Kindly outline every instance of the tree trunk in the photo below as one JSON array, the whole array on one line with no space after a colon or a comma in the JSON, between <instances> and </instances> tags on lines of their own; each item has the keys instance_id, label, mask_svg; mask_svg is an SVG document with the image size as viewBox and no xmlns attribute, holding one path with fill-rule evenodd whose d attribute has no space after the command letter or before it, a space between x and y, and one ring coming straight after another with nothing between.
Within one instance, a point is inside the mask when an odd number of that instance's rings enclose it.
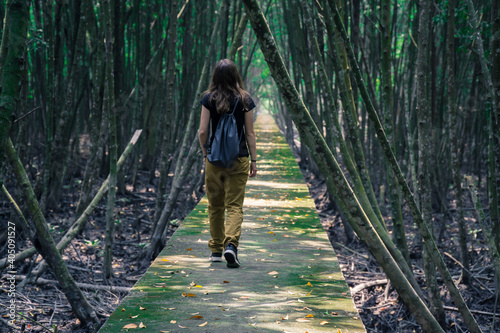
<instances>
[{"instance_id":1,"label":"tree trunk","mask_svg":"<svg viewBox=\"0 0 500 333\"><path fill-rule=\"evenodd\" d=\"M166 78L167 84L167 90L166 111L165 111L161 122L164 128L161 146L160 169L160 176L156 202L155 216L154 220L156 224L160 217L162 208L165 202L164 198L168 176L170 165L169 161L172 144L171 139L172 116L174 115L175 103L174 93L175 77L175 66L177 35L177 2L172 0L170 8L169 28L167 44L168 42L168 54Z\"/></svg>"},{"instance_id":2,"label":"tree trunk","mask_svg":"<svg viewBox=\"0 0 500 333\"><path fill-rule=\"evenodd\" d=\"M215 42L222 15L221 8L219 8L219 13L212 31L210 42L205 54L205 58L201 76L200 76L197 87L191 107L188 120L180 148L179 157L177 161L172 188L170 193L162 210L162 214L157 222L154 226L150 244L146 249L143 255L145 258L152 259L157 256L161 249L165 246L166 240L163 236L169 225L169 218L179 193L179 185L175 182L183 182L186 178L191 167L194 162L194 155L199 151L193 147L196 147L200 144L196 135L194 140L190 141L191 132L195 124L195 115L198 115L197 110L199 110L199 97L202 91L202 87L208 78L208 71L211 53L215 46ZM186 151L189 151L185 158Z\"/></svg>"},{"instance_id":3,"label":"tree trunk","mask_svg":"<svg viewBox=\"0 0 500 333\"><path fill-rule=\"evenodd\" d=\"M380 28L382 33L381 72L381 83L384 126L386 134L394 152L396 152L396 147L394 135L394 115L392 73L392 47L391 43L392 37L391 0L382 0ZM386 168L390 203L392 215L393 229L393 237L397 246L402 253L406 261L410 264L410 260L404 227L399 186L389 165Z\"/></svg>"},{"instance_id":4,"label":"tree trunk","mask_svg":"<svg viewBox=\"0 0 500 333\"><path fill-rule=\"evenodd\" d=\"M22 74L25 63L25 54L28 24L29 22L29 1L25 0L8 0L6 9L5 22L2 39L0 58L1 62L1 84L0 107L0 171L2 167L5 146L10 130L14 115L13 113L19 101ZM3 180L3 175L0 175L0 181Z\"/></svg>"},{"instance_id":5,"label":"tree trunk","mask_svg":"<svg viewBox=\"0 0 500 333\"><path fill-rule=\"evenodd\" d=\"M332 142L327 144L331 151L336 151L335 141L338 145L344 162L355 184L355 187L359 196L366 195L365 190L362 184L361 179L355 167L345 142L342 136L342 132L337 115L338 113L331 86L320 51L317 40L311 29L308 30L311 41L316 62L318 62L320 83L326 110L327 135L326 138L332 137ZM342 222L349 242L353 240L353 229L348 220L342 219ZM306 3L300 3L303 7L305 22L307 26L311 25L311 15L309 7ZM332 192L334 189L329 188L329 194L333 197Z\"/></svg>"},{"instance_id":6,"label":"tree trunk","mask_svg":"<svg viewBox=\"0 0 500 333\"><path fill-rule=\"evenodd\" d=\"M115 225L114 211L116 194L117 172L117 132L115 95L113 74L114 68L112 21L111 0L104 0L101 4L101 15L102 19L101 23L101 27L105 27L105 41L106 69L105 73L106 87L106 93L104 101L104 106L108 111L104 113L109 117L109 158L110 162L109 185L107 201L105 241L103 267L105 280L111 278L112 274L112 249L114 234L114 223Z\"/></svg>"},{"instance_id":7,"label":"tree trunk","mask_svg":"<svg viewBox=\"0 0 500 333\"><path fill-rule=\"evenodd\" d=\"M69 64L68 73L68 81L66 85L64 103L62 111L58 116L57 127L55 128L53 150L51 175L50 176L50 186L47 201L47 208L57 208L59 205L59 201L65 176L64 170L65 170L68 158L68 144L72 131L70 124L74 112L76 112L76 105L75 100L77 86L79 79L79 66L83 52L85 40L85 31L86 14L81 11L81 3L76 8L81 17L78 23L76 37L70 59L68 59ZM56 71L60 69L55 68Z\"/></svg>"},{"instance_id":8,"label":"tree trunk","mask_svg":"<svg viewBox=\"0 0 500 333\"><path fill-rule=\"evenodd\" d=\"M378 118L376 111L363 80L348 37L339 15L335 2L331 0L329 2L334 14L334 22L340 32L345 44L350 64L359 90L368 112L368 115L374 127L383 151L397 179L405 199L412 215L425 241L424 244L429 252L449 291L466 324L471 332L477 333L482 332L467 306L453 280L439 251L427 224L423 219L419 209L399 166Z\"/></svg>"},{"instance_id":9,"label":"tree trunk","mask_svg":"<svg viewBox=\"0 0 500 333\"><path fill-rule=\"evenodd\" d=\"M432 233L433 229L431 198L432 191L431 190L429 170L430 128L430 119L428 97L428 84L427 86L429 68L428 61L429 27L430 9L430 0L420 0L419 36L418 41L417 68L417 107L418 129L418 173L419 191L422 217ZM443 328L445 325L445 316L443 307L440 296L436 278L436 271L435 266L430 257L431 255L425 247L423 253L424 268L430 301L431 311Z\"/></svg>"},{"instance_id":10,"label":"tree trunk","mask_svg":"<svg viewBox=\"0 0 500 333\"><path fill-rule=\"evenodd\" d=\"M459 241L461 260L463 266L462 273L463 281L466 285L470 283L469 268L469 259L467 247L467 235L464 214L462 191L462 186L461 165L459 157L457 118L457 107L455 87L455 0L448 0L448 7L447 42L447 66L446 70L447 76L447 95L449 134L450 140L451 160L453 183L453 189L455 193L456 203L456 217L459 227Z\"/></svg>"},{"instance_id":11,"label":"tree trunk","mask_svg":"<svg viewBox=\"0 0 500 333\"><path fill-rule=\"evenodd\" d=\"M228 58L235 62L236 53L242 45L242 38L246 28L246 26L248 22L248 18L245 13L243 13L239 23L231 45Z\"/></svg>"},{"instance_id":12,"label":"tree trunk","mask_svg":"<svg viewBox=\"0 0 500 333\"><path fill-rule=\"evenodd\" d=\"M101 185L100 189L87 207L86 207L78 218L59 241L57 245L58 252L62 252L67 247L74 238L82 233L89 218L101 200L109 189L110 181L110 176L109 174L105 181ZM143 130L136 130L136 131L117 162L117 171L121 170L124 164L138 140ZM41 276L48 266L45 260L42 260L33 271L33 275L36 277ZM19 254L19 260L16 255L16 261L21 260L24 258L28 257L37 251L33 248L29 248ZM0 268L4 264L0 262Z\"/></svg>"},{"instance_id":13,"label":"tree trunk","mask_svg":"<svg viewBox=\"0 0 500 333\"><path fill-rule=\"evenodd\" d=\"M42 182L42 193L40 201L40 206L43 212L45 210L49 191L52 162L52 149L53 145L54 123L55 91L55 64L54 53L55 55L54 32L51 15L52 13L52 1L42 1L43 11L44 35L46 41L48 45L46 58L47 64L47 94L46 117L46 123L45 136L46 144L45 159ZM56 9L61 6L56 5Z\"/></svg>"},{"instance_id":14,"label":"tree trunk","mask_svg":"<svg viewBox=\"0 0 500 333\"><path fill-rule=\"evenodd\" d=\"M86 299L83 293L77 286L56 246L32 188L22 163L19 159L12 143L9 139L6 145L7 155L19 185L23 190L23 194L25 198L28 209L32 217L33 227L36 231L32 241L38 251L48 263L51 269L58 281L62 290L71 305L73 311L83 324L87 326L91 331L95 331L99 325L99 320L95 311Z\"/></svg>"},{"instance_id":15,"label":"tree trunk","mask_svg":"<svg viewBox=\"0 0 500 333\"><path fill-rule=\"evenodd\" d=\"M325 8L326 25L329 36L328 43L331 51L333 68L336 74L336 81L342 102L346 122L347 132L346 136L353 146L352 153L354 162L356 167L352 174L359 174L360 182L359 186L363 188L370 206L370 209L368 205L364 206L365 211L372 211L375 216L371 217L372 222L378 220L381 232L386 227L373 190L372 182L369 174L359 134L359 129L356 108L352 93L350 77L350 69L348 65L343 44L338 32L334 32L330 8ZM347 166L346 157L342 157Z\"/></svg>"},{"instance_id":16,"label":"tree trunk","mask_svg":"<svg viewBox=\"0 0 500 333\"><path fill-rule=\"evenodd\" d=\"M489 145L496 148L494 152L495 156L496 173L497 205L490 208L490 217L497 250L500 250L500 222L498 209L500 205L500 197L498 193L500 190L500 135L498 129L500 126L500 15L499 11L500 4L496 1L492 1L491 11L492 31L491 45L490 49L492 50L492 80L495 96L495 103L492 112L493 118L496 122L492 122L492 126L497 129L496 134L493 138L493 144ZM497 280L497 293L500 293L500 275Z\"/></svg>"},{"instance_id":17,"label":"tree trunk","mask_svg":"<svg viewBox=\"0 0 500 333\"><path fill-rule=\"evenodd\" d=\"M90 142L89 157L87 161L79 199L75 215L77 219L91 200L93 192L94 179L98 178L98 171L101 165L103 153L102 153L105 142L105 136L107 132L107 118L102 116L104 91L105 86L104 73L105 68L104 57L104 43L101 42L103 36L97 28L97 21L93 7L92 0L85 0L83 4L87 17L87 30L91 38L91 47L93 54L90 59L92 78L90 82L91 86L90 116L90 129L89 134Z\"/></svg>"},{"instance_id":18,"label":"tree trunk","mask_svg":"<svg viewBox=\"0 0 500 333\"><path fill-rule=\"evenodd\" d=\"M284 98L298 130L303 133L304 143L315 153L313 156L321 171L325 175L325 179L336 191L338 202L343 212L348 212L350 221L357 224L361 234L372 252L384 269L405 302L423 328L430 332L444 332L410 284L376 233L363 211L336 161L314 123L307 109L290 79L275 43L273 36L256 0L243 0L248 15L264 56L281 94Z\"/></svg>"},{"instance_id":19,"label":"tree trunk","mask_svg":"<svg viewBox=\"0 0 500 333\"><path fill-rule=\"evenodd\" d=\"M498 195L500 179L499 171L500 167L500 149L499 144L500 140L499 127L499 118L500 114L497 113L500 106L500 91L495 90L493 83L493 77L498 78L499 72L498 65L499 60L498 49L493 52L496 62L494 66L494 75L491 74L485 55L483 41L480 33L478 20L472 0L466 0L469 11L470 19L474 32L475 45L481 67L482 75L485 81L490 105L490 115L488 118L488 126L489 130L488 143L489 197L489 203L491 222L491 227L497 232L498 238L499 209L499 195ZM496 271L496 285L500 290L500 272ZM493 36L493 45L498 42L494 40L499 38L497 30ZM499 237L497 240L496 245L498 251L500 250ZM498 4L496 4L496 13L498 13ZM498 25L494 28L498 29Z\"/></svg>"}]
</instances>

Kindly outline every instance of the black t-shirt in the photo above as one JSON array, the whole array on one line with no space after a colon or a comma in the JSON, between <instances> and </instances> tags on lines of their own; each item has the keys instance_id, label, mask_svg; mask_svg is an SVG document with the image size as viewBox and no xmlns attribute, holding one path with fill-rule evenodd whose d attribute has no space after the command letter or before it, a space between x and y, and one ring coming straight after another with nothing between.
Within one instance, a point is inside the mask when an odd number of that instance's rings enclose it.
<instances>
[{"instance_id":1,"label":"black t-shirt","mask_svg":"<svg viewBox=\"0 0 500 333\"><path fill-rule=\"evenodd\" d=\"M248 148L247 148L245 135L242 134L243 130L244 122L244 113L249 111L255 108L255 104L251 97L247 95L246 103L247 109L244 109L243 104L239 98L238 103L235 109L235 117L237 125L238 130L238 134L241 135L240 148L239 157L249 156ZM213 140L213 136L217 127L221 115L217 112L215 102L210 102L210 93L205 95L201 101L201 104L207 108L210 112L211 124L211 133L210 144ZM230 105L230 113L235 106L236 98L232 98Z\"/></svg>"}]
</instances>

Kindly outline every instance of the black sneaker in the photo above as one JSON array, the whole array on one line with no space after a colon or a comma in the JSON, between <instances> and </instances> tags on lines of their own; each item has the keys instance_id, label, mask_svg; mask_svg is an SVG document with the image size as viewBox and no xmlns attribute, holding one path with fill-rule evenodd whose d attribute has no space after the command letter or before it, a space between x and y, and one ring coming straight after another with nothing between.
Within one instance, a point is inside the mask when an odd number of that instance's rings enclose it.
<instances>
[{"instance_id":1,"label":"black sneaker","mask_svg":"<svg viewBox=\"0 0 500 333\"><path fill-rule=\"evenodd\" d=\"M224 252L224 256L227 262L227 267L230 268L236 268L240 267L240 264L237 257L237 249L233 244L229 243L226 248Z\"/></svg>"},{"instance_id":2,"label":"black sneaker","mask_svg":"<svg viewBox=\"0 0 500 333\"><path fill-rule=\"evenodd\" d=\"M222 253L211 253L210 257L209 258L210 261L215 262L222 262Z\"/></svg>"}]
</instances>

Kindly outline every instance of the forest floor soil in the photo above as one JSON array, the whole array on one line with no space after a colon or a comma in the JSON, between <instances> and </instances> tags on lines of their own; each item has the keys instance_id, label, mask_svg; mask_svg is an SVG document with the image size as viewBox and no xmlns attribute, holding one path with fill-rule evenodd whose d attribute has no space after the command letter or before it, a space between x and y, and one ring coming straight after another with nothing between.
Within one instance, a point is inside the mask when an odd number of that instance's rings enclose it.
<instances>
[{"instance_id":1,"label":"forest floor soil","mask_svg":"<svg viewBox=\"0 0 500 333\"><path fill-rule=\"evenodd\" d=\"M116 208L119 213L116 229L116 237L113 249L114 261L113 267L115 276L110 282L115 286L123 287L125 291L106 291L107 285L102 277L102 250L105 221L105 202L101 203L95 211L82 235L76 238L64 253L64 257L72 274L77 282L95 285L96 289L83 289L86 296L104 321L113 312L128 293L126 290L134 285L149 267L149 262L145 263L139 257L150 236L156 195L153 185L149 184L149 172L142 171L138 173L135 191L130 188L124 193L118 194ZM357 238L352 242L347 241L341 222L341 217L330 200L323 179L313 173L297 158L311 195L315 202L321 223L326 231L335 250L340 268L349 287L353 288L378 279L380 284L360 289L353 298L367 332L423 332L392 288L385 283L386 276L361 242ZM18 331L6 326L5 310L0 309L0 332L47 332L40 324L53 330L55 324L59 332L81 333L86 332L79 324L63 294L55 283L45 281L35 285L28 285L17 291L17 310L31 319L18 318ZM472 273L481 283L474 281L469 287L463 284L460 277L460 267L449 257L444 258L463 296L471 309L487 313L474 315L485 332L489 331L493 317L495 298L489 290L494 290L493 270L487 249L481 237L480 228L470 209L467 218L471 237L478 237L471 252ZM66 189L61 209L49 213L48 218L55 240L59 239L74 217L74 211L78 196L77 176ZM437 239L441 250L457 257L459 252L457 237L458 227L453 218L453 204L445 215L437 213L434 221ZM169 230L170 237L181 222L198 203L204 193L190 182L180 196ZM411 222L407 221L407 234L416 278L425 288L421 257L421 246L418 242L417 233ZM447 310L448 323L447 332L467 332L466 328L456 311ZM19 274L26 275L41 258L36 256L16 265ZM10 207L3 197L0 203L0 220L11 220ZM0 293L0 304L7 304L8 299L3 269ZM454 306L446 290L442 286L442 296L446 306ZM17 245L19 250L29 247L31 243L20 238ZM50 280L56 280L49 271L41 277ZM6 257L6 248L0 248L0 257ZM13 184L6 183L7 188L13 189ZM391 229L391 220L387 219L387 226ZM500 332L497 323L495 332ZM406 220L410 214L405 212Z\"/></svg>"}]
</instances>

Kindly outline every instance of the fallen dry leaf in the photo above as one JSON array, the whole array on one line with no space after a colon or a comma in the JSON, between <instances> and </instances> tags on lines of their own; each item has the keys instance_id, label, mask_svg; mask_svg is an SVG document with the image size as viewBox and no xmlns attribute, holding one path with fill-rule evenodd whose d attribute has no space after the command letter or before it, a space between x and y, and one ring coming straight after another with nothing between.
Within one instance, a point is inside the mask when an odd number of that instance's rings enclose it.
<instances>
[{"instance_id":1,"label":"fallen dry leaf","mask_svg":"<svg viewBox=\"0 0 500 333\"><path fill-rule=\"evenodd\" d=\"M314 286L310 283L312 282L307 282L307 284L306 285L310 287L312 287Z\"/></svg>"},{"instance_id":2,"label":"fallen dry leaf","mask_svg":"<svg viewBox=\"0 0 500 333\"><path fill-rule=\"evenodd\" d=\"M288 315L287 313L286 317L283 317L280 319L284 320L288 320Z\"/></svg>"},{"instance_id":3,"label":"fallen dry leaf","mask_svg":"<svg viewBox=\"0 0 500 333\"><path fill-rule=\"evenodd\" d=\"M122 312L127 310L124 309L126 308L122 308L121 310Z\"/></svg>"},{"instance_id":4,"label":"fallen dry leaf","mask_svg":"<svg viewBox=\"0 0 500 333\"><path fill-rule=\"evenodd\" d=\"M139 328L146 328L146 327L142 322L139 324Z\"/></svg>"},{"instance_id":5,"label":"fallen dry leaf","mask_svg":"<svg viewBox=\"0 0 500 333\"><path fill-rule=\"evenodd\" d=\"M174 324L178 321L175 320L171 320L170 323Z\"/></svg>"},{"instance_id":6,"label":"fallen dry leaf","mask_svg":"<svg viewBox=\"0 0 500 333\"><path fill-rule=\"evenodd\" d=\"M322 321L321 320L320 325L326 325L330 323L327 321Z\"/></svg>"},{"instance_id":7,"label":"fallen dry leaf","mask_svg":"<svg viewBox=\"0 0 500 333\"><path fill-rule=\"evenodd\" d=\"M248 296L240 296L239 299L250 299L250 297Z\"/></svg>"},{"instance_id":8,"label":"fallen dry leaf","mask_svg":"<svg viewBox=\"0 0 500 333\"><path fill-rule=\"evenodd\" d=\"M196 326L200 327L203 327L207 325L209 323L207 321L199 325Z\"/></svg>"},{"instance_id":9,"label":"fallen dry leaf","mask_svg":"<svg viewBox=\"0 0 500 333\"><path fill-rule=\"evenodd\" d=\"M185 297L196 297L196 295L191 293L182 293L182 296Z\"/></svg>"},{"instance_id":10,"label":"fallen dry leaf","mask_svg":"<svg viewBox=\"0 0 500 333\"><path fill-rule=\"evenodd\" d=\"M203 319L203 316L199 315L194 315L189 318L190 320L193 319L199 319L197 320L202 319Z\"/></svg>"},{"instance_id":11,"label":"fallen dry leaf","mask_svg":"<svg viewBox=\"0 0 500 333\"><path fill-rule=\"evenodd\" d=\"M298 318L294 321L301 322L308 322L311 320L304 318Z\"/></svg>"},{"instance_id":12,"label":"fallen dry leaf","mask_svg":"<svg viewBox=\"0 0 500 333\"><path fill-rule=\"evenodd\" d=\"M146 310L146 308L141 306L140 305L140 310Z\"/></svg>"},{"instance_id":13,"label":"fallen dry leaf","mask_svg":"<svg viewBox=\"0 0 500 333\"><path fill-rule=\"evenodd\" d=\"M130 324L125 325L122 329L134 329L138 327L139 326L133 323L132 323Z\"/></svg>"},{"instance_id":14,"label":"fallen dry leaf","mask_svg":"<svg viewBox=\"0 0 500 333\"><path fill-rule=\"evenodd\" d=\"M276 275L280 274L276 271L272 271L267 274L269 275Z\"/></svg>"},{"instance_id":15,"label":"fallen dry leaf","mask_svg":"<svg viewBox=\"0 0 500 333\"><path fill-rule=\"evenodd\" d=\"M306 315L306 318L312 318L315 316L313 314L310 314Z\"/></svg>"},{"instance_id":16,"label":"fallen dry leaf","mask_svg":"<svg viewBox=\"0 0 500 333\"><path fill-rule=\"evenodd\" d=\"M192 248L188 248L188 249L185 250L187 251L192 251Z\"/></svg>"},{"instance_id":17,"label":"fallen dry leaf","mask_svg":"<svg viewBox=\"0 0 500 333\"><path fill-rule=\"evenodd\" d=\"M221 283L231 283L229 281L225 280Z\"/></svg>"},{"instance_id":18,"label":"fallen dry leaf","mask_svg":"<svg viewBox=\"0 0 500 333\"><path fill-rule=\"evenodd\" d=\"M168 261L170 260L168 259L161 259L161 261L169 262Z\"/></svg>"},{"instance_id":19,"label":"fallen dry leaf","mask_svg":"<svg viewBox=\"0 0 500 333\"><path fill-rule=\"evenodd\" d=\"M134 319L138 317L140 315L133 315L135 316L129 315L130 318Z\"/></svg>"},{"instance_id":20,"label":"fallen dry leaf","mask_svg":"<svg viewBox=\"0 0 500 333\"><path fill-rule=\"evenodd\" d=\"M179 325L177 326L184 329L187 328L189 328L184 326Z\"/></svg>"}]
</instances>

